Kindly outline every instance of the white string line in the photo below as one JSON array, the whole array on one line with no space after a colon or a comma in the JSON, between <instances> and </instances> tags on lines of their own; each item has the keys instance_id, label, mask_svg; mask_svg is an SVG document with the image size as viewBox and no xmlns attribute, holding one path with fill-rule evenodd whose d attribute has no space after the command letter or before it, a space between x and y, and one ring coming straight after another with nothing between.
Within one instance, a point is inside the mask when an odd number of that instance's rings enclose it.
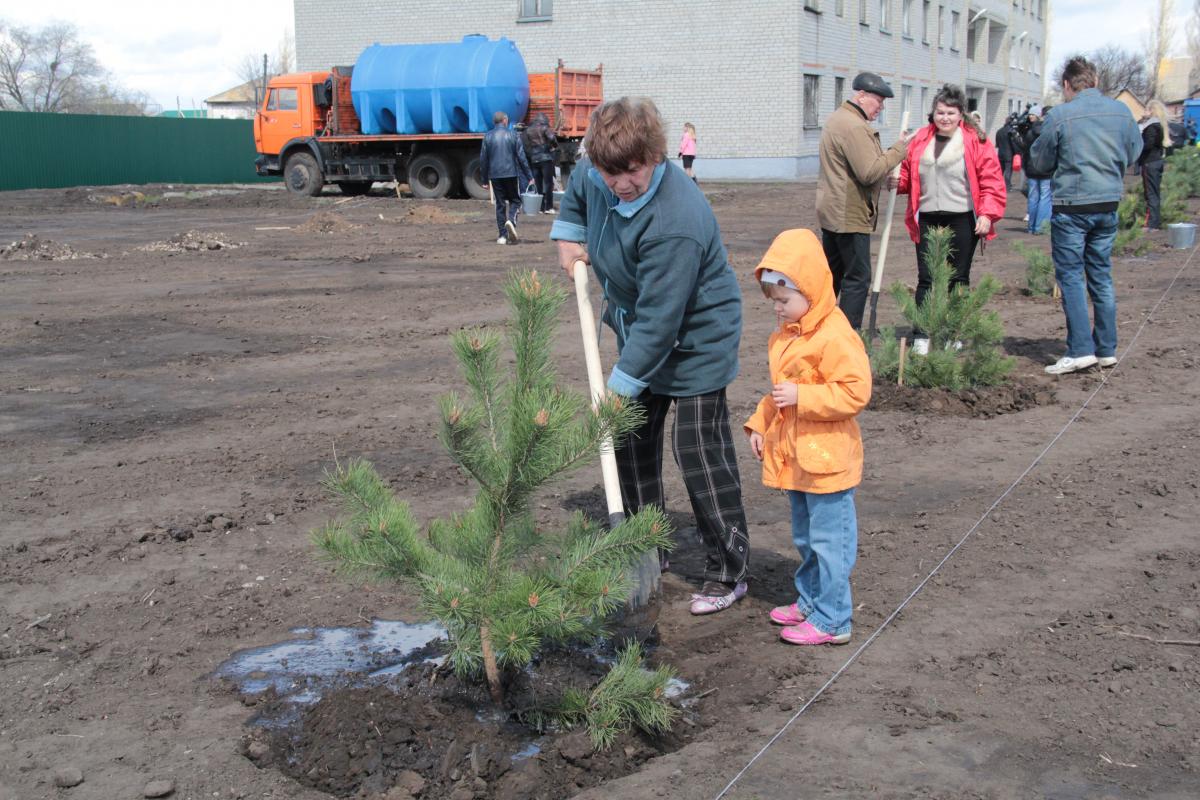
<instances>
[{"instance_id":1,"label":"white string line","mask_svg":"<svg viewBox=\"0 0 1200 800\"><path fill-rule=\"evenodd\" d=\"M734 785L787 730L859 657L926 585L1001 503L1043 459L1081 415L1098 393L1102 390L1133 347L1155 313L1166 299L1182 274L1189 266L1198 249L1194 246L1192 251L1161 296L1145 317L1129 343L1122 352L1116 367L1106 373L1100 382L1058 432L1026 468L988 507L974 524L919 583L912 591L813 695L763 746L729 782L713 800L721 800Z\"/></svg>"}]
</instances>

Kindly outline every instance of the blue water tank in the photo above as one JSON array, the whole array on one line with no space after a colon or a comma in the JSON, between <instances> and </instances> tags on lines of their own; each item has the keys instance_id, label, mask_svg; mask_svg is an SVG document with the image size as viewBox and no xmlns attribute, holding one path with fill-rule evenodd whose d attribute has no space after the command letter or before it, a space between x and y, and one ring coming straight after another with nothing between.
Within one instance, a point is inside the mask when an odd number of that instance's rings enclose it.
<instances>
[{"instance_id":1,"label":"blue water tank","mask_svg":"<svg viewBox=\"0 0 1200 800\"><path fill-rule=\"evenodd\" d=\"M493 42L480 35L468 35L459 43L408 45L372 45L361 54L353 70L351 82L352 101L364 134L481 133L491 130L493 112L504 111L514 123L525 116L529 102L529 84L526 66L515 44L505 37Z\"/></svg>"}]
</instances>

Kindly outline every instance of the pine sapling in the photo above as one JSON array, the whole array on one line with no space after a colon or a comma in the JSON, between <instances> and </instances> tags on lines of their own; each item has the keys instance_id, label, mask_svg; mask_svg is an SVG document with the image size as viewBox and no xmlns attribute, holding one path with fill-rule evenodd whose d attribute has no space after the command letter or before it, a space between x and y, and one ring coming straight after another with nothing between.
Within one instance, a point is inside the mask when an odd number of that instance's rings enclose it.
<instances>
[{"instance_id":1,"label":"pine sapling","mask_svg":"<svg viewBox=\"0 0 1200 800\"><path fill-rule=\"evenodd\" d=\"M1039 249L1014 241L1013 246L1014 250L1026 260L1026 291L1033 296L1048 296L1052 293L1055 283L1054 267L1051 255Z\"/></svg>"},{"instance_id":2,"label":"pine sapling","mask_svg":"<svg viewBox=\"0 0 1200 800\"><path fill-rule=\"evenodd\" d=\"M326 477L325 486L342 500L344 513L313 535L322 552L342 571L384 581L400 581L417 589L423 608L446 628L450 644L449 663L462 678L483 673L495 704L503 705L504 673L527 665L543 645L598 637L606 618L622 606L631 589L628 570L644 553L670 547L669 522L660 510L648 508L605 531L576 513L561 530L542 531L535 524L529 501L540 487L597 456L601 440L633 431L643 417L641 408L610 396L593 409L586 397L558 386L551 354L556 319L566 294L554 284L542 284L536 272L513 275L504 287L514 314L507 331L514 364L500 365L500 335L479 329L456 332L452 345L468 388L467 397L451 394L442 400L440 439L455 462L478 485L474 503L465 511L432 521L423 533L408 504L396 498L371 465L361 460L337 465Z\"/></svg>"},{"instance_id":3,"label":"pine sapling","mask_svg":"<svg viewBox=\"0 0 1200 800\"><path fill-rule=\"evenodd\" d=\"M913 327L922 330L929 339L929 350L926 356L912 354L905 368L905 382L915 386L947 388L957 390L968 386L993 385L1004 382L1014 363L1013 359L1002 356L998 347L1003 338L1003 328L996 313L983 309L1000 286L992 275L985 275L976 287L950 286L952 271L949 261L952 235L948 228L934 227L927 232L927 258L932 284L919 307L904 284L896 283L891 290L903 316ZM895 379L899 368L898 347L885 338L884 344L871 350L872 364L878 378Z\"/></svg>"}]
</instances>

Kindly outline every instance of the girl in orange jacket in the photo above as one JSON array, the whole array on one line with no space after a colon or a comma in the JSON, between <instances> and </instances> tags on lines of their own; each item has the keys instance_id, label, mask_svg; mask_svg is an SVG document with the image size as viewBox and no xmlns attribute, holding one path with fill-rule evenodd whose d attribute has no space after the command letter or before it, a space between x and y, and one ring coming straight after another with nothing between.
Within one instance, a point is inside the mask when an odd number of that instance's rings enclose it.
<instances>
[{"instance_id":1,"label":"girl in orange jacket","mask_svg":"<svg viewBox=\"0 0 1200 800\"><path fill-rule=\"evenodd\" d=\"M856 415L869 403L871 389L870 366L861 339L836 304L831 273L820 242L810 230L788 230L778 236L755 271L764 293L773 303L779 326L768 341L771 393L763 398L745 426L754 455L762 461L764 485L786 491L791 502L793 539L802 561L795 575L797 602L771 610L770 620L782 626L781 639L794 644L843 644L850 641L852 606L849 578L856 558L857 532L854 492L862 477L863 451Z\"/></svg>"}]
</instances>

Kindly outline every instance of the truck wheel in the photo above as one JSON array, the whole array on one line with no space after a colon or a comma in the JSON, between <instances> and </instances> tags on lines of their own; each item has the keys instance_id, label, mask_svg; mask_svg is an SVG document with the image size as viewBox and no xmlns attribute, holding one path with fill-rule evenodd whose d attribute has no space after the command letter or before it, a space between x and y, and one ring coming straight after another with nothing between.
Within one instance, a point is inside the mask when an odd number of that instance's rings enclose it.
<instances>
[{"instance_id":1,"label":"truck wheel","mask_svg":"<svg viewBox=\"0 0 1200 800\"><path fill-rule=\"evenodd\" d=\"M462 180L464 189L470 198L478 200L488 200L490 196L489 189L483 183L479 172L480 160L477 154L466 158L462 167Z\"/></svg>"},{"instance_id":2,"label":"truck wheel","mask_svg":"<svg viewBox=\"0 0 1200 800\"><path fill-rule=\"evenodd\" d=\"M291 192L302 195L313 196L320 194L324 181L323 176L314 157L306 152L299 152L290 156L287 160L283 175L286 187Z\"/></svg>"},{"instance_id":3,"label":"truck wheel","mask_svg":"<svg viewBox=\"0 0 1200 800\"><path fill-rule=\"evenodd\" d=\"M342 194L349 196L362 196L368 194L373 186L373 182L369 181L345 181L337 183Z\"/></svg>"},{"instance_id":4,"label":"truck wheel","mask_svg":"<svg viewBox=\"0 0 1200 800\"><path fill-rule=\"evenodd\" d=\"M421 154L411 160L408 167L408 182L413 195L419 199L439 199L448 196L454 184L456 176L448 159L439 154Z\"/></svg>"}]
</instances>

